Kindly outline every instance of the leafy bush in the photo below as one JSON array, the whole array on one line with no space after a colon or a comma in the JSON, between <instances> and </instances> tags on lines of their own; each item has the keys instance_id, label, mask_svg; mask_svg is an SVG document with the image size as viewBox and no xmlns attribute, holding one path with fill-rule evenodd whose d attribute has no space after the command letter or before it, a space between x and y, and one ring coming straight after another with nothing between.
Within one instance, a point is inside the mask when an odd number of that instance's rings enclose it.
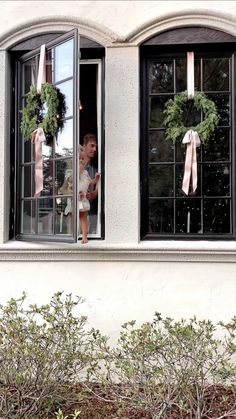
<instances>
[{"instance_id":1,"label":"leafy bush","mask_svg":"<svg viewBox=\"0 0 236 419\"><path fill-rule=\"evenodd\" d=\"M71 295L63 297L62 293L57 293L52 298L49 304L40 306L32 305L25 307L25 294L18 300L12 299L4 306L0 306L0 419L7 419L93 419L127 418L138 419L182 419L219 419L236 417L236 366L233 361L236 351L236 317L228 324L220 323L216 328L211 321L193 319L177 321L169 318L162 318L157 312L153 321L137 327L135 321L124 324L116 346L110 348L108 339L95 329L88 329L86 317L79 315L78 307L82 302L81 298L73 299ZM222 339L216 338L220 326Z\"/></svg>"},{"instance_id":2,"label":"leafy bush","mask_svg":"<svg viewBox=\"0 0 236 419\"><path fill-rule=\"evenodd\" d=\"M124 409L139 411L141 416L146 413L147 417L162 419L175 417L182 418L215 418L212 411L220 405L222 410L225 401L230 401L227 405L227 412L236 415L235 393L230 391L235 384L236 366L231 360L236 351L235 339L236 323L236 317L229 325L221 323L222 331L226 332L223 340L215 337L216 328L211 321L198 321L194 318L188 321L184 320L177 322L169 318L164 319L157 313L152 323L146 323L137 328L134 320L123 325L123 330L120 335L117 347L111 350L108 346L104 359L106 363L105 375L101 373L103 377L100 381L109 381L113 390L112 397L123 404ZM229 386L223 390L222 385Z\"/></svg>"},{"instance_id":3,"label":"leafy bush","mask_svg":"<svg viewBox=\"0 0 236 419\"><path fill-rule=\"evenodd\" d=\"M86 317L73 313L77 306L81 301L80 297L75 300L69 295L63 300L61 292L52 297L50 304L40 306L34 305L24 308L25 294L18 300L13 299L4 307L0 306L0 360L1 364L0 373L0 416L5 419L22 418L46 418L49 413L56 410L56 406L70 405L81 398L81 391L73 390L74 383L78 383L87 366L91 363L94 337L99 335L94 329L86 331Z\"/></svg>"}]
</instances>

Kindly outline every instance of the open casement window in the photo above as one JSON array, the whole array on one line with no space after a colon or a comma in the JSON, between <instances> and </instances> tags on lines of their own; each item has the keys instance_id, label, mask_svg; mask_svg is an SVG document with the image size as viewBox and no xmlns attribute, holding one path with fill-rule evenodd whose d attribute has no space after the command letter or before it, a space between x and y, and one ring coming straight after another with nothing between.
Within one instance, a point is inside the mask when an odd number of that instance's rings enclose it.
<instances>
[{"instance_id":1,"label":"open casement window","mask_svg":"<svg viewBox=\"0 0 236 419\"><path fill-rule=\"evenodd\" d=\"M32 84L36 86L40 53L40 47L20 57L18 64L18 119L16 161L17 159L16 183L17 187L16 202L16 235L17 239L31 240L76 242L80 237L79 211L78 207L79 185L79 144L82 144L82 137L89 132L94 133L97 138L99 152L95 158L94 166L100 172L101 160L101 60L86 60L87 72L83 71L84 66L80 65L79 35L76 29L52 40L46 44L46 82L54 85L65 95L66 109L63 128L57 138L47 139L42 148L43 168L43 189L38 198L34 197L35 191L35 148L32 142L23 138L20 132L21 110L26 104L26 96ZM101 237L100 215L101 211L101 187L99 182L97 200L93 204L93 217L89 215L90 220L88 237Z\"/></svg>"},{"instance_id":2,"label":"open casement window","mask_svg":"<svg viewBox=\"0 0 236 419\"><path fill-rule=\"evenodd\" d=\"M236 229L235 216L236 212L235 121L235 74L235 42L230 41L227 45L180 45L173 48L169 44L165 47L154 48L151 43L143 49L142 86L143 90L142 101L143 118L142 123L141 156L141 176L142 214L141 235L143 239L163 239L167 238L184 239L236 239ZM219 125L206 145L202 145L197 150L197 160L198 184L196 192L187 196L182 190L186 147L180 143L175 144L165 138L165 128L163 124L163 112L166 102L180 92L187 89L187 62L186 51L195 51L195 89L204 92L216 105L220 120ZM185 126L196 126L202 119L202 114L194 108L185 117Z\"/></svg>"}]
</instances>

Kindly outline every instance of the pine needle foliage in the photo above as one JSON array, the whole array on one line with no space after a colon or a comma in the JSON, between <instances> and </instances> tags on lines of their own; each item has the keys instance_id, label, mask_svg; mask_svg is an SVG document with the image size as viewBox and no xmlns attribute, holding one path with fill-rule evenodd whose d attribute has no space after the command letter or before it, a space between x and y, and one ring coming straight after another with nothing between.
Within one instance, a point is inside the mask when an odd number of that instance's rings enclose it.
<instances>
[{"instance_id":1,"label":"pine needle foliage","mask_svg":"<svg viewBox=\"0 0 236 419\"><path fill-rule=\"evenodd\" d=\"M22 109L21 131L24 139L27 140L31 140L33 131L39 127L43 128L46 135L55 136L57 139L58 132L62 130L64 125L64 119L66 111L65 95L61 93L58 88L48 83L44 83L41 89L41 93L37 92L36 86L31 86L26 98L26 107ZM46 107L46 115L44 111Z\"/></svg>"},{"instance_id":2,"label":"pine needle foliage","mask_svg":"<svg viewBox=\"0 0 236 419\"><path fill-rule=\"evenodd\" d=\"M207 144L218 125L219 121L219 117L215 103L206 96L203 92L195 91L193 99L188 99L188 95L187 91L183 91L175 96L174 100L170 99L166 104L164 111L164 125L166 128L166 139L172 141L173 143L177 142L181 142L186 132L191 129L197 132L203 144ZM197 111L202 111L202 122L201 122L195 126L184 126L184 117L190 100L192 102Z\"/></svg>"}]
</instances>

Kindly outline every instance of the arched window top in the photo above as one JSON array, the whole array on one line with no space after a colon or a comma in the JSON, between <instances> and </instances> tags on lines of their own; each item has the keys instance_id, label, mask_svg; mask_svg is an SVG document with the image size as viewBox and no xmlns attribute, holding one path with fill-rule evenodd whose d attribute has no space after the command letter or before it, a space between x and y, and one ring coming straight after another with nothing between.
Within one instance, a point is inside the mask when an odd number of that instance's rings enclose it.
<instances>
[{"instance_id":1,"label":"arched window top","mask_svg":"<svg viewBox=\"0 0 236 419\"><path fill-rule=\"evenodd\" d=\"M203 44L210 43L208 44L221 43L236 43L236 37L227 33L209 28L203 27L184 27L170 30L160 33L152 37L145 41L142 45L145 46L159 45L194 44Z\"/></svg>"},{"instance_id":2,"label":"arched window top","mask_svg":"<svg viewBox=\"0 0 236 419\"><path fill-rule=\"evenodd\" d=\"M45 44L56 38L58 35L58 37L64 33L65 32L52 32L54 33L50 33L33 36L32 37L22 41L18 43L11 48L10 51L14 52L15 51L30 51L32 50L40 47L40 45ZM86 37L82 36L80 36L80 48L102 48L104 47L100 44Z\"/></svg>"}]
</instances>

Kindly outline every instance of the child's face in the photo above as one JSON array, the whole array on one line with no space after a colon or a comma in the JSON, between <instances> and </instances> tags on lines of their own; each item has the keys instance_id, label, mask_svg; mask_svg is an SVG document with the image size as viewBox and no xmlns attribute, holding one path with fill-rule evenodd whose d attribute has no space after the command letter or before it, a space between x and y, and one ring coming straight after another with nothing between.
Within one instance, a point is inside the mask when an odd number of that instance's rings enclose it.
<instances>
[{"instance_id":1,"label":"child's face","mask_svg":"<svg viewBox=\"0 0 236 419\"><path fill-rule=\"evenodd\" d=\"M81 152L79 158L80 169L84 169L87 163L87 160L84 152Z\"/></svg>"}]
</instances>

